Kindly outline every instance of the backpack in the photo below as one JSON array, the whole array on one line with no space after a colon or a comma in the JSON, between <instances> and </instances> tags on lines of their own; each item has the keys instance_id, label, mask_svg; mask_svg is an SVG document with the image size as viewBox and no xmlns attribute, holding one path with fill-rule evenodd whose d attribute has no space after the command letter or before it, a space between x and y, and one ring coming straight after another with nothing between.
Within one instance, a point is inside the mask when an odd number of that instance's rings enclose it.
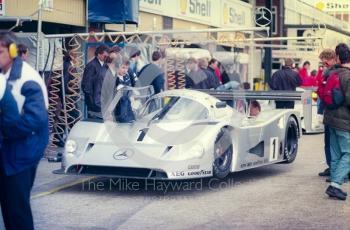
<instances>
[{"instance_id":1,"label":"backpack","mask_svg":"<svg viewBox=\"0 0 350 230\"><path fill-rule=\"evenodd\" d=\"M328 78L320 84L317 90L317 93L327 109L333 110L339 108L343 104L345 100L345 96L341 88L340 78L338 73L335 72L330 74Z\"/></svg>"}]
</instances>

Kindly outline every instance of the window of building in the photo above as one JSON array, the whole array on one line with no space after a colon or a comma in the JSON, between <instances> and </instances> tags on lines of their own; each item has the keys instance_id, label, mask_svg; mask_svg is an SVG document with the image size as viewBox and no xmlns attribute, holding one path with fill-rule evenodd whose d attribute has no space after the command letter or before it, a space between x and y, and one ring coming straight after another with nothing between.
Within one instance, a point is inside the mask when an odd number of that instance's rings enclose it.
<instances>
[{"instance_id":1,"label":"window of building","mask_svg":"<svg viewBox=\"0 0 350 230\"><path fill-rule=\"evenodd\" d=\"M43 6L42 4L43 9L49 11L53 11L53 0L46 0L44 1L43 2Z\"/></svg>"},{"instance_id":2,"label":"window of building","mask_svg":"<svg viewBox=\"0 0 350 230\"><path fill-rule=\"evenodd\" d=\"M217 39L218 33L216 32L211 32L210 35L212 37L216 39ZM216 29L217 27L210 26L210 29Z\"/></svg>"},{"instance_id":3,"label":"window of building","mask_svg":"<svg viewBox=\"0 0 350 230\"><path fill-rule=\"evenodd\" d=\"M163 16L163 29L173 29L173 18L165 16Z\"/></svg>"},{"instance_id":4,"label":"window of building","mask_svg":"<svg viewBox=\"0 0 350 230\"><path fill-rule=\"evenodd\" d=\"M277 8L278 7L274 6L272 8L272 25L271 23L272 29L272 33L273 35L277 35L278 31L277 30L278 26L277 17Z\"/></svg>"}]
</instances>

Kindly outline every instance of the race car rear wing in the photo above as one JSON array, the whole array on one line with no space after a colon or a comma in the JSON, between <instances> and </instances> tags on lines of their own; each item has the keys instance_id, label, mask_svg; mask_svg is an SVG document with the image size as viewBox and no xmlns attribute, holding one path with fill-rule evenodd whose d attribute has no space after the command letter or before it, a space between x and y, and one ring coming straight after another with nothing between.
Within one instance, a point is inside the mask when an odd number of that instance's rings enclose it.
<instances>
[{"instance_id":1,"label":"race car rear wing","mask_svg":"<svg viewBox=\"0 0 350 230\"><path fill-rule=\"evenodd\" d=\"M262 100L268 100L289 101L298 101L302 100L302 94L305 92L299 91L260 91L240 90L198 90L205 93L206 93L219 99L220 100L226 100L241 99Z\"/></svg>"}]
</instances>

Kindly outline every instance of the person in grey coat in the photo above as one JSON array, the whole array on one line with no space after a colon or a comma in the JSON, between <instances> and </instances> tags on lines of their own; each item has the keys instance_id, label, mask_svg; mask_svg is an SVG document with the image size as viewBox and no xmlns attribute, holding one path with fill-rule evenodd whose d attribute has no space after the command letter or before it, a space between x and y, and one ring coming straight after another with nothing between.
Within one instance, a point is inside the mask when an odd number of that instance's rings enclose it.
<instances>
[{"instance_id":1,"label":"person in grey coat","mask_svg":"<svg viewBox=\"0 0 350 230\"><path fill-rule=\"evenodd\" d=\"M110 56L106 61L109 68L108 69L104 78L102 86L101 95L101 108L103 117L105 117L107 111L109 106L112 102L115 96L116 96L117 90L124 86L129 86L134 87L136 79L132 76L128 75L127 70L125 73L124 69L129 66L129 61L126 59L124 59L120 56L115 56L117 57Z\"/></svg>"}]
</instances>

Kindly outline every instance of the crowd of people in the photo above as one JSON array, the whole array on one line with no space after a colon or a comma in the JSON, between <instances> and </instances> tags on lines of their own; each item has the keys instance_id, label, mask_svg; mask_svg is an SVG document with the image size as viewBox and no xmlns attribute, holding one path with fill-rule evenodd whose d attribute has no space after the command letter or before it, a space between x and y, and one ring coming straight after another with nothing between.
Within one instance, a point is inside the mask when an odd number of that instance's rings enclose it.
<instances>
[{"instance_id":1,"label":"crowd of people","mask_svg":"<svg viewBox=\"0 0 350 230\"><path fill-rule=\"evenodd\" d=\"M126 86L131 87L152 85L155 93L163 92L165 85L165 77L162 65L164 54L159 51L152 52L152 59L151 63L145 64L141 57L141 51L134 48L128 53L118 46L109 47L102 45L96 48L95 56L86 66L83 74L81 87L84 95L88 118L101 119L106 111L108 106L119 90ZM135 118L130 110L125 110L130 102L127 97L122 97L117 106L114 114L118 121L123 122L131 122Z\"/></svg>"},{"instance_id":2,"label":"crowd of people","mask_svg":"<svg viewBox=\"0 0 350 230\"><path fill-rule=\"evenodd\" d=\"M300 86L305 87L317 87L320 83L322 80L322 73L324 69L324 65L322 64L319 65L317 70L315 69L311 70L311 65L309 61L305 61L303 64L302 68L294 68L295 71L298 72L299 76L300 76L301 82Z\"/></svg>"},{"instance_id":3,"label":"crowd of people","mask_svg":"<svg viewBox=\"0 0 350 230\"><path fill-rule=\"evenodd\" d=\"M324 67L322 74L322 81L319 82L319 89L321 89L330 79L330 77L335 75L339 77L340 89L344 95L344 101L337 108L327 107L325 101L320 100L319 107L319 112L324 114L325 136L325 149L324 147L325 156L328 167L325 171L318 174L321 176L330 176L330 178L326 180L331 183L326 192L329 196L345 201L348 194L341 189L341 185L347 180L350 175L350 103L350 49L346 44L341 43L337 45L335 50L327 49L321 52L319 57ZM319 97L321 95L321 90L318 90Z\"/></svg>"},{"instance_id":4,"label":"crowd of people","mask_svg":"<svg viewBox=\"0 0 350 230\"><path fill-rule=\"evenodd\" d=\"M327 189L326 194L337 199L346 200L347 194L341 189L341 185L349 179L350 175L350 82L350 49L345 43L339 43L335 50L329 49L325 49L320 53L319 58L321 62L318 71L312 71L309 76L310 62L306 61L300 70L296 69L292 59L286 59L285 64L282 69L274 73L269 82L270 89L275 90L284 90L295 91L297 86L316 86L318 95L318 113L324 115L323 121L325 128L324 143L325 145L324 150L326 161L328 168L318 174L321 176L330 176L326 181L331 183ZM294 108L294 101L276 101L276 108ZM327 106L325 94L335 100L340 97L344 99L336 106ZM338 91L326 92L337 86L340 86ZM330 76L335 76L333 79L337 79L331 85Z\"/></svg>"},{"instance_id":5,"label":"crowd of people","mask_svg":"<svg viewBox=\"0 0 350 230\"><path fill-rule=\"evenodd\" d=\"M125 87L146 86L153 85L154 93L156 94L164 90L166 81L163 67L164 57L164 53L159 51L153 51L150 63L146 64L141 55L141 51L134 48L128 53L122 48L118 46L109 47L103 45L96 47L95 56L86 66L83 75L81 87L84 94L88 118L98 119L105 118L108 112L112 112L112 116L117 122L126 123L134 122L135 118L128 93L120 91ZM186 60L184 72L185 72L185 88L194 89L210 89L215 90L242 89L249 89L249 83L241 84L241 79L238 73L235 71L233 63L225 68L217 59L213 58L209 60L205 58L200 58L196 59L192 57ZM262 111L258 101L248 101L248 103L241 112L248 113L252 117L256 117ZM113 111L108 111L109 106L115 97L118 91L123 94L115 106L114 104ZM229 103L233 106L238 103L231 101Z\"/></svg>"},{"instance_id":6,"label":"crowd of people","mask_svg":"<svg viewBox=\"0 0 350 230\"><path fill-rule=\"evenodd\" d=\"M201 89L215 89L219 90L232 89L237 89L242 87L240 75L234 70L234 64L226 65L226 69L217 59L213 58L209 60L205 58L194 59L196 58L190 58L187 60L185 73L186 75L186 88Z\"/></svg>"},{"instance_id":7,"label":"crowd of people","mask_svg":"<svg viewBox=\"0 0 350 230\"><path fill-rule=\"evenodd\" d=\"M160 51L153 51L151 61L147 65L141 56L141 51L137 49L133 49L128 53L119 46L108 47L104 45L96 47L95 56L86 66L83 74L81 87L84 95L88 118L102 118L108 106L116 94L116 92L124 86L134 87L135 86L142 86L153 85L154 93L156 94L164 90L166 80L163 66L164 58L164 53ZM234 70L233 65L229 65L227 71L215 57L209 60L205 58L190 58L186 61L185 70L185 88L198 89L214 89L218 90L233 89L237 89L243 87L239 74ZM122 114L130 114L123 118L120 114L115 116L119 118L119 121L128 122L134 120L131 111ZM128 102L127 98L122 97L116 109L119 111L125 109L120 107L127 107Z\"/></svg>"}]
</instances>

